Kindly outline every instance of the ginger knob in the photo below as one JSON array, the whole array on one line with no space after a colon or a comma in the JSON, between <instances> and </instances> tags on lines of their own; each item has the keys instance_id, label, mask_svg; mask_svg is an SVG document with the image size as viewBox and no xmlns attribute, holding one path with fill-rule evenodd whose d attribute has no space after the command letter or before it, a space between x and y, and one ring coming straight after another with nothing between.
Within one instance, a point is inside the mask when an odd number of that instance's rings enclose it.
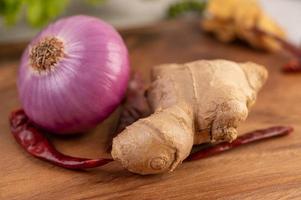
<instances>
[{"instance_id":1,"label":"ginger knob","mask_svg":"<svg viewBox=\"0 0 301 200\"><path fill-rule=\"evenodd\" d=\"M112 154L113 158L121 162L124 167L133 172L141 174L156 174L174 170L189 154L193 145L207 142L216 143L226 141L232 142L237 136L237 128L241 122L246 119L250 108L254 103L256 99L257 93L267 79L267 72L265 68L252 62L242 63L237 63L225 60L201 60L183 64L168 64L157 66L152 69L152 80L151 85L148 90L148 100L152 110L153 114L146 118L141 119L129 126L122 132L118 136L113 139Z\"/></svg>"}]
</instances>

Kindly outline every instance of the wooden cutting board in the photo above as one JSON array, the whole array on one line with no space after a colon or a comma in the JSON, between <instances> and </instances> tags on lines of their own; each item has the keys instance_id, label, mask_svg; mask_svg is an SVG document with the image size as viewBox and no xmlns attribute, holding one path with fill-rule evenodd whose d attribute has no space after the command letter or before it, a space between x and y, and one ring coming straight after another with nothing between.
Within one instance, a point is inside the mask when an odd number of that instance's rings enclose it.
<instances>
[{"instance_id":1,"label":"wooden cutting board","mask_svg":"<svg viewBox=\"0 0 301 200\"><path fill-rule=\"evenodd\" d=\"M284 55L270 54L253 50L242 44L238 43L228 45L220 43L210 36L201 31L197 20L181 20L165 22L149 27L132 30L125 30L121 32L129 48L132 68L141 72L148 81L150 68L156 64L172 62L185 62L200 59L213 59L220 58L238 61L253 61L267 66L270 74L269 80L260 93L257 102L247 120L240 128L241 133L251 130L276 125L294 125L295 131L292 135L250 145L203 160L184 163L172 173L160 175L146 176L135 175L123 169L119 163L114 162L100 168L82 172L66 170L41 161L31 157L18 146L10 133L7 118L12 109L19 107L15 83L18 61L1 61L0 66L0 156L0 199L10 200L17 199L45 200L50 199L66 199L70 200L89 199L301 199L301 193L301 79L301 75L286 75L280 72L281 65L286 62L288 57ZM116 124L118 110L107 120L92 131L82 136L72 137L56 137L52 138L57 148L68 154L94 158L98 157L109 156L105 153L106 145L110 138L109 134Z\"/></svg>"}]
</instances>

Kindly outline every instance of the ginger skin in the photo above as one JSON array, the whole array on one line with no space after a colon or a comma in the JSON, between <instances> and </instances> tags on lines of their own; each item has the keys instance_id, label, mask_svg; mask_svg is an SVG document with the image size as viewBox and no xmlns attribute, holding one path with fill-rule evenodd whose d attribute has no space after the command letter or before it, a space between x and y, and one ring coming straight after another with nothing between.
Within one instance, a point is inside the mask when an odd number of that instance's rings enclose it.
<instances>
[{"instance_id":1,"label":"ginger skin","mask_svg":"<svg viewBox=\"0 0 301 200\"><path fill-rule=\"evenodd\" d=\"M253 105L256 99L257 93L264 83L267 78L267 72L264 67L251 62L243 63L239 63L223 60L214 60L212 61L202 60L183 64L168 64L157 66L152 69L152 82L148 92L148 100L152 110L154 112L151 116L141 119L129 126L122 132L118 136L113 139L112 154L114 160L120 161L125 168L135 173L144 174L156 174L174 170L189 154L193 145L208 142L216 143L224 141L233 141L237 136L237 128L239 124L247 118L249 108Z\"/></svg>"}]
</instances>

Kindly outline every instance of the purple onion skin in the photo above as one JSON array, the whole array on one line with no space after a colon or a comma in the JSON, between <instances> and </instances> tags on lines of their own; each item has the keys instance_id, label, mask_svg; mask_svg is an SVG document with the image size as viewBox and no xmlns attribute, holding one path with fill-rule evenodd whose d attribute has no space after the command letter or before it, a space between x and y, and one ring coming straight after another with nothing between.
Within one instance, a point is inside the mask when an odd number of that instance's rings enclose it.
<instances>
[{"instance_id":1,"label":"purple onion skin","mask_svg":"<svg viewBox=\"0 0 301 200\"><path fill-rule=\"evenodd\" d=\"M74 16L59 20L47 27L35 37L25 50L22 56L17 84L20 98L23 108L31 120L39 126L51 132L61 134L77 133L93 127L108 117L118 106L124 97L128 83L130 67L127 49L121 37L113 27L97 18L81 15L79 16ZM56 64L53 70L43 73L37 73L31 66L29 54L32 47L45 37L54 37L59 39L63 42L64 48L64 56Z\"/></svg>"}]
</instances>

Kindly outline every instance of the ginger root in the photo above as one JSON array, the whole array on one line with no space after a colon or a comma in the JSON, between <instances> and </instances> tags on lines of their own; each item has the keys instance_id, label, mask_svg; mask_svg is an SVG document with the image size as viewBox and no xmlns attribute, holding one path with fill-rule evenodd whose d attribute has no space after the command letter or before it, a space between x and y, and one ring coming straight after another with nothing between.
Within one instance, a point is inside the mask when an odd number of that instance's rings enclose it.
<instances>
[{"instance_id":1,"label":"ginger root","mask_svg":"<svg viewBox=\"0 0 301 200\"><path fill-rule=\"evenodd\" d=\"M157 66L152 69L152 82L148 92L148 100L152 110L154 113L148 117L141 119L129 126L116 137L113 139L112 152L113 159L121 162L123 166L134 173L145 174L156 174L174 170L189 154L193 145L208 142L216 143L224 141L233 141L237 136L237 127L239 123L245 120L248 114L248 110L254 103L256 99L257 93L264 83L267 78L267 72L264 67L251 62L243 63L239 63L223 60L203 60L182 64L168 64Z\"/></svg>"},{"instance_id":2,"label":"ginger root","mask_svg":"<svg viewBox=\"0 0 301 200\"><path fill-rule=\"evenodd\" d=\"M230 42L237 38L245 41L249 43L253 47L267 50L271 51L275 51L280 50L281 46L278 41L273 38L266 35L265 36L257 34L253 29L257 28L265 32L270 33L284 39L285 34L281 27L267 15L263 11L256 0L209 0L206 10L206 16L202 23L203 30L214 33L219 40L223 42Z\"/></svg>"}]
</instances>

